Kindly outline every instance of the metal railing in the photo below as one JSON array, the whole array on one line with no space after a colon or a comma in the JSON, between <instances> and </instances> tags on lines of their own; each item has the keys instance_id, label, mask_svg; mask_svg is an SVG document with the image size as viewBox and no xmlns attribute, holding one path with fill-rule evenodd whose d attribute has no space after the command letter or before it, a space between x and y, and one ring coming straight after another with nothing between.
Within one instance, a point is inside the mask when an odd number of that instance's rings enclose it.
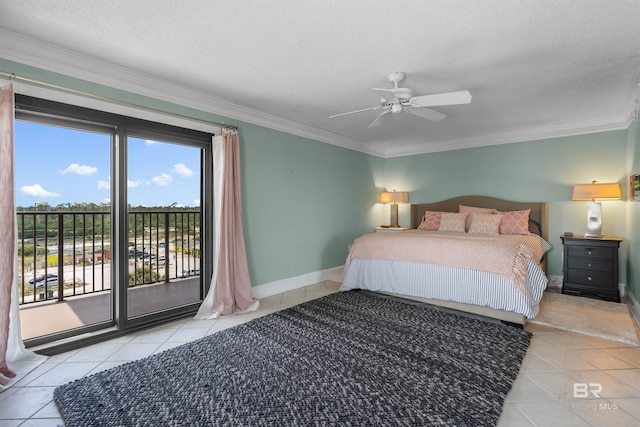
<instances>
[{"instance_id":1,"label":"metal railing","mask_svg":"<svg viewBox=\"0 0 640 427\"><path fill-rule=\"evenodd\" d=\"M111 256L117 251L111 245L111 216L109 212L91 211L18 211L17 216L18 242L18 288L21 305L49 300L61 301L69 297L107 291L111 288L111 265L118 259ZM200 274L200 210L186 208L182 210L133 210L129 213L128 248L122 248L128 255L129 287L167 282Z\"/></svg>"}]
</instances>

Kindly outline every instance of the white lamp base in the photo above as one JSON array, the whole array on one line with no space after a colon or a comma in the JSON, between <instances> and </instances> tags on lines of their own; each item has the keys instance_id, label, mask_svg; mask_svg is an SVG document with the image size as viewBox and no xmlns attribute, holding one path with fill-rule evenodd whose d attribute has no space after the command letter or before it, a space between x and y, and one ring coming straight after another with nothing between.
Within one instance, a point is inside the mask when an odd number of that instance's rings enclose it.
<instances>
[{"instance_id":1,"label":"white lamp base","mask_svg":"<svg viewBox=\"0 0 640 427\"><path fill-rule=\"evenodd\" d=\"M588 206L588 214L587 231L583 237L590 238L600 238L600 239L605 237L602 231L602 206L600 202L590 202Z\"/></svg>"}]
</instances>

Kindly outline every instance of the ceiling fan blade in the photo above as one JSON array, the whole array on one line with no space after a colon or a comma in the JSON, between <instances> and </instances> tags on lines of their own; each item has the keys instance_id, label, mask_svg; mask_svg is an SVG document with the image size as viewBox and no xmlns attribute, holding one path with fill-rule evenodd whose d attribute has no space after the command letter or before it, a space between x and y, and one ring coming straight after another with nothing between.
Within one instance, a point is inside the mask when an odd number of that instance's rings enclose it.
<instances>
[{"instance_id":1,"label":"ceiling fan blade","mask_svg":"<svg viewBox=\"0 0 640 427\"><path fill-rule=\"evenodd\" d=\"M389 109L387 110L382 112L368 127L368 128L372 128L380 126L386 117L387 117L391 114L391 110Z\"/></svg>"},{"instance_id":2,"label":"ceiling fan blade","mask_svg":"<svg viewBox=\"0 0 640 427\"><path fill-rule=\"evenodd\" d=\"M472 97L469 91L465 90L463 91L459 91L429 95L417 96L410 99L411 105L415 107L422 107L439 106L452 105L467 104L471 102Z\"/></svg>"},{"instance_id":3,"label":"ceiling fan blade","mask_svg":"<svg viewBox=\"0 0 640 427\"><path fill-rule=\"evenodd\" d=\"M333 118L351 114L380 109L383 106L379 105L381 106L372 107L358 110L342 113L329 116L329 118Z\"/></svg>"},{"instance_id":4,"label":"ceiling fan blade","mask_svg":"<svg viewBox=\"0 0 640 427\"><path fill-rule=\"evenodd\" d=\"M414 115L434 121L439 121L447 117L446 115L437 111L431 109L425 108L413 108L406 111Z\"/></svg>"},{"instance_id":5,"label":"ceiling fan blade","mask_svg":"<svg viewBox=\"0 0 640 427\"><path fill-rule=\"evenodd\" d=\"M374 88L372 90L381 97L389 101L393 101L397 98L396 97L392 89Z\"/></svg>"}]
</instances>

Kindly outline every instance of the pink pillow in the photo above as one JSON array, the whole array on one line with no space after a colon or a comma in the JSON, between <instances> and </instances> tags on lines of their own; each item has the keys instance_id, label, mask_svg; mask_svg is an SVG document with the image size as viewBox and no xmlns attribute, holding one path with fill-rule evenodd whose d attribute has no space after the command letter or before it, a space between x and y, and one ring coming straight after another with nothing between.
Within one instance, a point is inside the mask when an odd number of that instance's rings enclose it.
<instances>
[{"instance_id":1,"label":"pink pillow","mask_svg":"<svg viewBox=\"0 0 640 427\"><path fill-rule=\"evenodd\" d=\"M440 226L441 214L444 212L429 211L425 211L425 215L423 217L422 221L418 227L418 229L423 230L430 230L437 231Z\"/></svg>"},{"instance_id":2,"label":"pink pillow","mask_svg":"<svg viewBox=\"0 0 640 427\"><path fill-rule=\"evenodd\" d=\"M441 216L439 231L448 231L465 233L465 223L468 213L442 213Z\"/></svg>"},{"instance_id":3,"label":"pink pillow","mask_svg":"<svg viewBox=\"0 0 640 427\"><path fill-rule=\"evenodd\" d=\"M497 213L497 210L492 208L484 208L467 206L463 205L459 205L459 213L468 213L465 225L465 231L468 231L470 229L474 214L474 213L483 214L493 214Z\"/></svg>"},{"instance_id":4,"label":"pink pillow","mask_svg":"<svg viewBox=\"0 0 640 427\"><path fill-rule=\"evenodd\" d=\"M473 216L471 226L468 233L473 234L499 234L499 230L501 222L503 215L495 214L484 214L475 213Z\"/></svg>"},{"instance_id":5,"label":"pink pillow","mask_svg":"<svg viewBox=\"0 0 640 427\"><path fill-rule=\"evenodd\" d=\"M518 211L498 212L498 213L503 215L499 230L500 234L511 234L530 235L528 223L531 209Z\"/></svg>"}]
</instances>

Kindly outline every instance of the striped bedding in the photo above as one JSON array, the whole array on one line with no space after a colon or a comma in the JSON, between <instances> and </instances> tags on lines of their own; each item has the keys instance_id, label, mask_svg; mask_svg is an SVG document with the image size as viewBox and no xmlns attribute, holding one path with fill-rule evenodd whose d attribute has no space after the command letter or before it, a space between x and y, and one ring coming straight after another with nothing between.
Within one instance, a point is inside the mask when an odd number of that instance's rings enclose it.
<instances>
[{"instance_id":1,"label":"striped bedding","mask_svg":"<svg viewBox=\"0 0 640 427\"><path fill-rule=\"evenodd\" d=\"M428 264L399 260L351 258L344 270L344 277L341 290L362 289L387 292L403 295L478 305L518 313L530 319L537 315L542 294L548 283L548 279L539 264L542 255L549 249L549 245L537 236L522 236L521 241L528 246L541 246L542 250L535 251L539 256L527 260L527 277L525 291L521 292L508 278L477 270L433 264Z\"/></svg>"}]
</instances>

